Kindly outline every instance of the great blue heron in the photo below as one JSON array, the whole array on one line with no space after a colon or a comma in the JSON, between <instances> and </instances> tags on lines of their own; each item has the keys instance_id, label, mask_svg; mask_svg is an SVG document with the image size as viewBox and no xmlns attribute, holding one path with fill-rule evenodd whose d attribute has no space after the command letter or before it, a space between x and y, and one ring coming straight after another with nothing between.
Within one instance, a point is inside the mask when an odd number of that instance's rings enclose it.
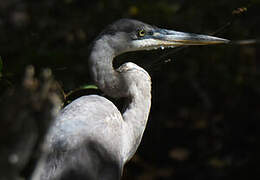
<instances>
[{"instance_id":1,"label":"great blue heron","mask_svg":"<svg viewBox=\"0 0 260 180\"><path fill-rule=\"evenodd\" d=\"M40 162L32 179L50 180L63 179L115 180L120 179L124 165L135 153L140 143L148 118L151 102L151 80L149 75L145 70L133 63L128 62L122 65L117 69L113 69L113 59L118 55L130 51L147 50L156 49L162 47L173 47L187 45L201 45L227 43L228 40L210 36L179 32L171 30L163 29L135 20L127 19L121 19L110 25L102 32L94 42L89 59L89 66L94 81L99 88L108 96L119 98L123 97L128 99L122 114L113 103L107 99L103 97L95 95L84 96L75 100L64 108L60 113L55 121L53 126L47 136L45 152L47 152Z\"/></svg>"}]
</instances>

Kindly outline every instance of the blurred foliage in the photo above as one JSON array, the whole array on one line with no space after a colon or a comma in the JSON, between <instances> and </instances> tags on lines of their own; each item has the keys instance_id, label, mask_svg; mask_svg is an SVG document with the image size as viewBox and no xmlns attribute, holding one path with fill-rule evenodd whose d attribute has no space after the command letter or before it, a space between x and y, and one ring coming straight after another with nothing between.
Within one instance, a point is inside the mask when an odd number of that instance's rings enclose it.
<instances>
[{"instance_id":1,"label":"blurred foliage","mask_svg":"<svg viewBox=\"0 0 260 180\"><path fill-rule=\"evenodd\" d=\"M45 69L41 74L41 78L36 78L33 66L27 66L22 84L17 84L15 88L10 89L1 96L0 103L0 115L1 119L0 124L0 142L1 146L0 151L0 167L1 171L0 176L0 180L7 180L29 179L27 178L21 178L21 174L24 170L24 174L30 175L32 170L35 165L39 155L41 152L42 143L46 133L52 123L52 120L60 109L61 100L57 90L56 83L52 76L51 69Z\"/></svg>"},{"instance_id":2,"label":"blurred foliage","mask_svg":"<svg viewBox=\"0 0 260 180\"><path fill-rule=\"evenodd\" d=\"M1 56L0 57L0 80L1 80L3 72L2 73L3 69L3 62Z\"/></svg>"},{"instance_id":3,"label":"blurred foliage","mask_svg":"<svg viewBox=\"0 0 260 180\"><path fill-rule=\"evenodd\" d=\"M256 148L259 141L258 133L260 114L260 74L259 51L260 25L260 0L223 0L215 1L199 0L195 1L181 0L172 1L166 0L121 1L117 0L90 0L86 1L74 0L44 0L40 1L6 0L0 0L0 54L4 62L4 74L12 74L8 78L12 85L20 82L25 67L29 64L33 64L37 70L46 67L51 68L63 91L68 92L75 90L85 84L91 84L87 62L89 51L88 46L106 25L120 18L133 18L162 27L181 31L210 34L233 40L232 44L228 45L199 47L189 47L178 51L173 49L123 54L116 58L114 66L118 66L123 62L132 61L144 67L150 72L153 82L153 101L150 117L145 134L137 154L125 168L123 180L138 179L142 180L173 179L177 180L186 179L251 179L251 177L259 177L259 153ZM0 81L0 94L8 86L5 81ZM255 40L254 43L243 45L236 40L249 40Z\"/></svg>"}]
</instances>

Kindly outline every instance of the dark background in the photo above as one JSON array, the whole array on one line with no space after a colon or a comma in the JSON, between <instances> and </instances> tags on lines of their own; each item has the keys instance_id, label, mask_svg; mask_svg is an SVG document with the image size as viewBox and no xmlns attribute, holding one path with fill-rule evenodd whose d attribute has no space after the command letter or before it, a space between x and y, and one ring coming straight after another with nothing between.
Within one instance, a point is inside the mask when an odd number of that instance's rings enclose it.
<instances>
[{"instance_id":1,"label":"dark background","mask_svg":"<svg viewBox=\"0 0 260 180\"><path fill-rule=\"evenodd\" d=\"M92 84L88 73L87 60L89 52L88 46L106 25L120 18L133 18L164 28L197 33L210 34L235 41L231 44L225 45L190 47L177 51L172 49L123 54L115 60L117 64L129 61L133 61L146 69L151 74L153 83L153 95L151 112L142 142L135 157L125 167L123 179L180 180L192 179L197 180L234 179L260 179L260 162L258 156L257 144L259 140L258 132L260 116L260 81L259 44L258 40L260 36L260 1L224 0L215 1L201 0L194 1L182 0L149 0L137 1L103 0L99 1L93 0L82 1L78 0L0 0L0 53L3 63L2 75L0 79L0 94L8 87L12 87L19 83L24 73L25 67L31 64L35 66L37 72L46 67L51 68L55 77L64 91L68 92L86 84ZM253 40L246 44L237 40L249 40Z\"/></svg>"}]
</instances>

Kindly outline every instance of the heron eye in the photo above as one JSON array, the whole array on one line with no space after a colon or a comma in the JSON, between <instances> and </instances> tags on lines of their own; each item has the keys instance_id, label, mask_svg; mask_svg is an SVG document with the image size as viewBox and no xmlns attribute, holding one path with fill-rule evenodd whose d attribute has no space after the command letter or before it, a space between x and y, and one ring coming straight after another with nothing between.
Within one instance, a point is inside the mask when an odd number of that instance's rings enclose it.
<instances>
[{"instance_id":1,"label":"heron eye","mask_svg":"<svg viewBox=\"0 0 260 180\"><path fill-rule=\"evenodd\" d=\"M142 29L138 31L138 36L141 37L145 36L146 33L144 29Z\"/></svg>"}]
</instances>

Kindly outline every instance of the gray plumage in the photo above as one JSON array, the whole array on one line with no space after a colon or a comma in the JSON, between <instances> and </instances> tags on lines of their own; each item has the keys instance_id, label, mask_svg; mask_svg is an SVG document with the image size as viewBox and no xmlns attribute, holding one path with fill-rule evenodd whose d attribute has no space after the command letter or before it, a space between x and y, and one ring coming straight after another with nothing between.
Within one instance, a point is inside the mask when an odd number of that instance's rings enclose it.
<instances>
[{"instance_id":1,"label":"gray plumage","mask_svg":"<svg viewBox=\"0 0 260 180\"><path fill-rule=\"evenodd\" d=\"M46 142L44 148L44 154L39 162L32 179L50 180L67 179L111 180L120 179L124 165L135 153L140 143L147 121L151 104L151 81L150 77L146 71L135 64L129 62L122 65L116 70L113 67L113 61L114 57L122 53L130 51L145 50L155 49L161 47L172 47L184 45L189 45L212 44L227 42L227 40L210 36L183 33L170 30L162 29L134 20L126 19L122 19L107 27L94 42L89 59L90 72L95 83L103 92L109 96L119 98L123 97L128 99L125 104L125 109L122 114L113 103L104 97L93 95L80 97L65 107L60 113L56 119L46 138Z\"/></svg>"},{"instance_id":2,"label":"gray plumage","mask_svg":"<svg viewBox=\"0 0 260 180\"><path fill-rule=\"evenodd\" d=\"M123 165L127 160L131 158L140 142L145 127L149 112L151 95L150 94L151 83L149 75L139 67L131 63L127 63L120 67L121 74L127 81L131 81L128 92L132 97L131 103L122 115L118 110L113 103L105 98L96 95L84 96L74 101L64 108L56 120L54 125L49 135L47 144L52 151L49 157L49 163L46 167L46 173L43 179L47 179L58 176L63 173L68 172L62 176L68 176L69 173L74 176L87 177L90 179L102 179L102 177L107 177L107 179L119 179L123 169ZM137 76L143 77L141 79L134 78ZM100 165L93 165L98 162ZM143 83L138 83L140 79Z\"/></svg>"}]
</instances>

